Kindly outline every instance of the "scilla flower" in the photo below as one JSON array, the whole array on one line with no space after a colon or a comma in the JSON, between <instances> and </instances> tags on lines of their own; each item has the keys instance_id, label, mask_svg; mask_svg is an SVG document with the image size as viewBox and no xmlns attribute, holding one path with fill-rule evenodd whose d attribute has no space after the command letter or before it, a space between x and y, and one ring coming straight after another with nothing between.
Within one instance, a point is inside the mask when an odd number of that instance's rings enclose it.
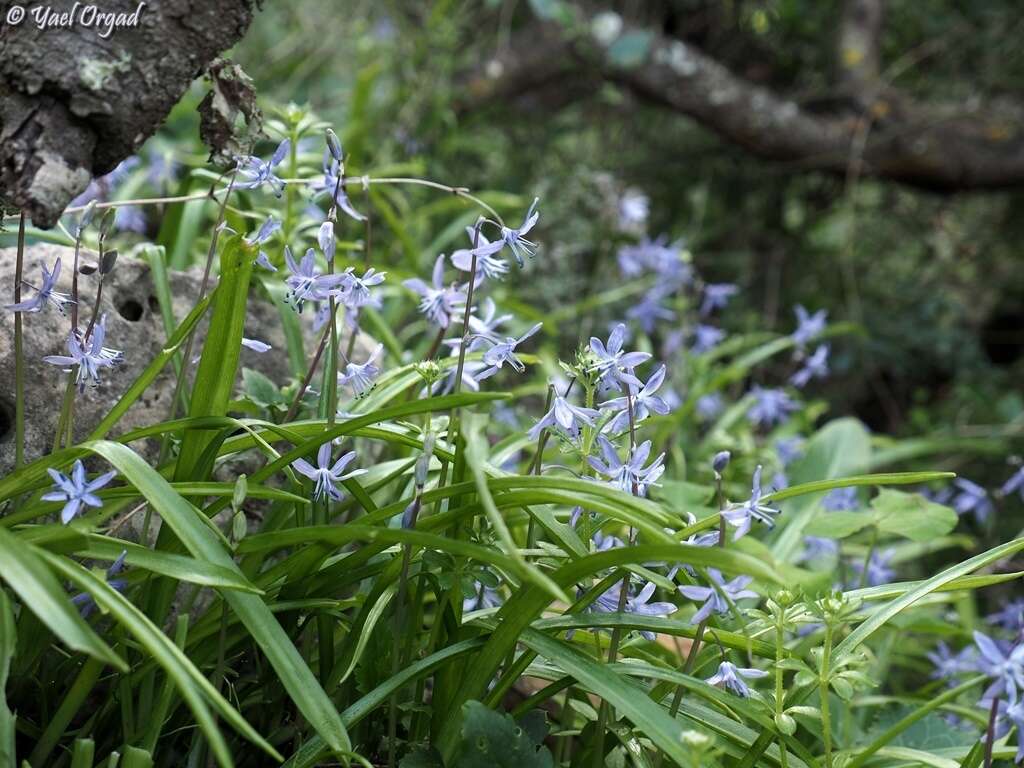
<instances>
[{"instance_id":1,"label":"scilla flower","mask_svg":"<svg viewBox=\"0 0 1024 768\"><path fill-rule=\"evenodd\" d=\"M811 314L803 306L798 304L794 308L798 324L797 328L792 335L793 340L799 348L803 348L807 343L821 334L824 330L826 325L828 312L824 308Z\"/></svg>"},{"instance_id":2,"label":"scilla flower","mask_svg":"<svg viewBox=\"0 0 1024 768\"><path fill-rule=\"evenodd\" d=\"M375 364L383 349L383 345L379 343L364 364L350 362L346 365L344 374L338 374L338 384L350 386L355 397L363 397L373 388L375 380L380 372L380 368Z\"/></svg>"},{"instance_id":3,"label":"scilla flower","mask_svg":"<svg viewBox=\"0 0 1024 768\"><path fill-rule=\"evenodd\" d=\"M1024 629L1024 598L1017 598L1011 600L998 611L987 616L985 620L1008 631L1019 632Z\"/></svg>"},{"instance_id":4,"label":"scilla flower","mask_svg":"<svg viewBox=\"0 0 1024 768\"><path fill-rule=\"evenodd\" d=\"M816 348L813 354L805 360L802 367L790 377L790 383L797 388L804 388L813 378L823 379L829 374L828 359L830 350L829 345L823 344Z\"/></svg>"},{"instance_id":5,"label":"scilla flower","mask_svg":"<svg viewBox=\"0 0 1024 768\"><path fill-rule=\"evenodd\" d=\"M510 271L507 261L493 257L497 250L492 250L493 244L474 226L467 226L466 230L472 244L475 240L476 245L466 249L459 249L451 254L452 264L461 271L469 272L472 267L472 259L475 252L477 258L476 273L475 278L477 282L484 277L491 279L500 279ZM497 244L500 249L501 242Z\"/></svg>"},{"instance_id":6,"label":"scilla flower","mask_svg":"<svg viewBox=\"0 0 1024 768\"><path fill-rule=\"evenodd\" d=\"M76 379L79 392L83 392L87 383L98 386L99 382L99 369L106 367L113 367L123 362L123 353L103 346L105 338L105 314L93 327L89 339L81 340L81 334L77 329L69 334L67 345L69 355L55 355L43 357L43 361L49 364L60 366L68 372L77 366Z\"/></svg>"},{"instance_id":7,"label":"scilla flower","mask_svg":"<svg viewBox=\"0 0 1024 768\"><path fill-rule=\"evenodd\" d=\"M364 474L368 471L364 469L357 469L346 474L342 474L345 468L356 456L354 450L344 454L332 464L331 460L332 444L328 440L318 450L316 468L304 459L300 458L292 462L291 466L298 472L309 479L315 481L314 500L319 500L325 497L334 500L342 499L342 494L336 485L347 479Z\"/></svg>"},{"instance_id":8,"label":"scilla flower","mask_svg":"<svg viewBox=\"0 0 1024 768\"><path fill-rule=\"evenodd\" d=\"M664 452L656 458L648 466L644 466L650 456L652 444L649 440L642 443L632 452L628 460L624 462L620 459L614 446L602 434L598 438L603 460L590 456L587 463L598 472L608 477L610 483L627 493L634 493L639 496L645 496L648 487L655 484L664 472Z\"/></svg>"},{"instance_id":9,"label":"scilla flower","mask_svg":"<svg viewBox=\"0 0 1024 768\"><path fill-rule=\"evenodd\" d=\"M994 680L982 697L989 700L996 696L1003 697L1012 702L1018 701L1024 689L1024 644L1019 643L1009 648L975 629L973 636L980 653L977 664L977 669Z\"/></svg>"},{"instance_id":10,"label":"scilla flower","mask_svg":"<svg viewBox=\"0 0 1024 768\"><path fill-rule=\"evenodd\" d=\"M503 600L500 593L497 589L485 586L480 581L473 581L473 587L474 591L471 597L464 597L462 610L465 613L472 611L489 609L498 607L502 604Z\"/></svg>"},{"instance_id":11,"label":"scilla flower","mask_svg":"<svg viewBox=\"0 0 1024 768\"><path fill-rule=\"evenodd\" d=\"M370 289L384 282L386 278L386 272L377 273L371 266L361 277L354 274L351 268L345 272L346 278L342 286L341 302L349 309L359 309L365 306L374 304L375 300Z\"/></svg>"},{"instance_id":12,"label":"scilla flower","mask_svg":"<svg viewBox=\"0 0 1024 768\"><path fill-rule=\"evenodd\" d=\"M61 314L65 314L65 305L75 303L68 295L54 290L61 271L61 259L57 257L52 272L48 270L44 264L40 263L43 280L41 286L37 288L26 283L36 291L36 295L29 299L13 304L6 305L5 309L15 312L24 312L33 313L41 311L48 304L52 304Z\"/></svg>"},{"instance_id":13,"label":"scilla flower","mask_svg":"<svg viewBox=\"0 0 1024 768\"><path fill-rule=\"evenodd\" d=\"M651 597L655 594L656 584L649 582L634 596L628 596L624 608L624 613L629 613L664 618L673 613L677 610L677 606L669 602L650 602ZM621 581L598 597L592 605L594 612L613 613L618 612L622 585ZM646 639L651 641L655 640L655 634L649 631L641 631L641 635Z\"/></svg>"},{"instance_id":14,"label":"scilla flower","mask_svg":"<svg viewBox=\"0 0 1024 768\"><path fill-rule=\"evenodd\" d=\"M124 592L128 584L127 580L115 578L124 571L127 552L125 549L106 571L105 578L108 585L113 589L119 592ZM94 612L97 606L93 597L87 593L78 593L71 598L71 603L78 607L81 617L88 618Z\"/></svg>"},{"instance_id":15,"label":"scilla flower","mask_svg":"<svg viewBox=\"0 0 1024 768\"><path fill-rule=\"evenodd\" d=\"M497 344L501 340L497 333L497 329L512 319L512 314L497 315L497 307L491 297L486 297L482 303L483 311L481 315L472 314L469 319L469 325L472 336L469 349L474 350L488 343ZM458 339L454 339L447 342L451 346L458 347L462 341Z\"/></svg>"},{"instance_id":16,"label":"scilla flower","mask_svg":"<svg viewBox=\"0 0 1024 768\"><path fill-rule=\"evenodd\" d=\"M731 525L737 529L734 539L737 540L748 533L754 520L765 524L770 528L774 526L774 516L780 514L779 510L761 503L762 490L761 485L761 479L762 467L758 464L753 475L751 494L748 500L740 504L734 505L721 512L722 517Z\"/></svg>"},{"instance_id":17,"label":"scilla flower","mask_svg":"<svg viewBox=\"0 0 1024 768\"><path fill-rule=\"evenodd\" d=\"M243 238L246 243L251 246L261 245L267 242L272 236L276 232L281 228L281 222L277 220L271 215L267 219L253 235ZM254 263L270 271L276 272L277 268L271 263L266 252L261 249Z\"/></svg>"},{"instance_id":18,"label":"scilla flower","mask_svg":"<svg viewBox=\"0 0 1024 768\"><path fill-rule=\"evenodd\" d=\"M730 298L738 292L738 288L736 285L727 283L705 284L702 302L699 311L700 315L703 317L710 315L714 310L724 308L727 304Z\"/></svg>"},{"instance_id":19,"label":"scilla flower","mask_svg":"<svg viewBox=\"0 0 1024 768\"><path fill-rule=\"evenodd\" d=\"M723 615L729 612L730 603L745 598L758 598L757 593L745 588L752 582L752 577L746 576L738 576L726 583L720 571L710 567L707 572L712 583L711 587L705 587L693 585L683 585L678 587L679 592L684 596L692 600L704 602L702 606L691 619L691 623L698 624L707 618L713 613Z\"/></svg>"},{"instance_id":20,"label":"scilla flower","mask_svg":"<svg viewBox=\"0 0 1024 768\"><path fill-rule=\"evenodd\" d=\"M642 383L633 373L634 368L650 359L650 353L642 352L623 352L622 347L625 340L626 328L624 324L620 323L613 328L606 344L596 337L590 338L590 348L597 360L597 368L603 380L618 390L619 384L634 385L638 388L642 387Z\"/></svg>"},{"instance_id":21,"label":"scilla flower","mask_svg":"<svg viewBox=\"0 0 1024 768\"><path fill-rule=\"evenodd\" d=\"M724 688L744 698L749 697L751 692L744 679L749 678L757 679L767 676L768 672L752 668L739 668L730 662L726 661L720 664L717 672L705 681L711 685Z\"/></svg>"},{"instance_id":22,"label":"scilla flower","mask_svg":"<svg viewBox=\"0 0 1024 768\"><path fill-rule=\"evenodd\" d=\"M791 412L796 411L799 405L783 390L779 389L765 388L755 385L750 391L750 395L755 400L746 413L747 418L753 425L761 427L769 427L787 420Z\"/></svg>"},{"instance_id":23,"label":"scilla flower","mask_svg":"<svg viewBox=\"0 0 1024 768\"><path fill-rule=\"evenodd\" d=\"M403 280L403 285L419 294L421 298L419 308L429 321L442 328L447 328L451 322L452 316L465 301L466 295L454 286L444 286L444 270L445 258L443 254L436 258L432 274L432 286L417 278Z\"/></svg>"},{"instance_id":24,"label":"scilla flower","mask_svg":"<svg viewBox=\"0 0 1024 768\"><path fill-rule=\"evenodd\" d=\"M255 339L244 338L240 341L242 346L260 354L264 353L272 349L271 345L265 342Z\"/></svg>"},{"instance_id":25,"label":"scilla flower","mask_svg":"<svg viewBox=\"0 0 1024 768\"><path fill-rule=\"evenodd\" d=\"M81 513L83 505L98 508L102 506L102 500L94 493L109 483L117 475L115 471L106 472L89 482L81 460L75 460L70 476L53 469L46 470L55 483L54 490L42 495L41 499L45 501L65 501L61 514L61 521L65 525Z\"/></svg>"},{"instance_id":26,"label":"scilla flower","mask_svg":"<svg viewBox=\"0 0 1024 768\"><path fill-rule=\"evenodd\" d=\"M341 163L333 158L329 150L325 150L323 160L323 178L314 182L311 186L315 199L324 196L333 197L338 209L354 220L361 222L366 221L366 216L358 212L352 205L346 193L344 181L339 182L339 173L341 173Z\"/></svg>"},{"instance_id":27,"label":"scilla flower","mask_svg":"<svg viewBox=\"0 0 1024 768\"><path fill-rule=\"evenodd\" d=\"M957 489L951 501L951 505L958 515L963 515L969 513L973 514L978 523L984 524L993 512L994 508L986 490L977 484L965 478L957 478L952 482Z\"/></svg>"},{"instance_id":28,"label":"scilla flower","mask_svg":"<svg viewBox=\"0 0 1024 768\"><path fill-rule=\"evenodd\" d=\"M998 495L1004 497L1017 492L1024 502L1024 466L1022 466L1000 487Z\"/></svg>"},{"instance_id":29,"label":"scilla flower","mask_svg":"<svg viewBox=\"0 0 1024 768\"><path fill-rule=\"evenodd\" d=\"M550 410L529 430L528 435L531 440L536 440L544 428L559 426L574 439L578 437L580 425L584 424L593 427L594 423L593 419L598 415L598 411L594 409L575 406L569 403L564 397L556 395L553 400Z\"/></svg>"},{"instance_id":30,"label":"scilla flower","mask_svg":"<svg viewBox=\"0 0 1024 768\"><path fill-rule=\"evenodd\" d=\"M266 162L255 156L236 157L238 172L240 178L235 181L235 187L239 189L252 189L260 187L264 184L268 184L275 195L281 197L286 183L274 174L274 168L281 163L290 150L290 141L286 139L279 144L269 162Z\"/></svg>"},{"instance_id":31,"label":"scilla flower","mask_svg":"<svg viewBox=\"0 0 1024 768\"><path fill-rule=\"evenodd\" d=\"M501 238L493 243L475 248L478 257L491 255L498 252L505 244L511 249L519 267L524 267L524 254L531 258L536 254L537 244L525 238L535 225L540 217L536 209L540 198L535 198L526 215L523 224L517 228L501 227Z\"/></svg>"},{"instance_id":32,"label":"scilla flower","mask_svg":"<svg viewBox=\"0 0 1024 768\"><path fill-rule=\"evenodd\" d=\"M667 415L670 410L668 403L656 393L664 381L666 373L666 368L663 364L638 391L634 387L630 398L624 397L614 398L605 402L600 405L600 410L604 411L617 412L615 417L607 427L612 433L620 433L629 428L629 408L631 403L633 409L634 421L638 422L648 417L652 412L661 415Z\"/></svg>"},{"instance_id":33,"label":"scilla flower","mask_svg":"<svg viewBox=\"0 0 1024 768\"><path fill-rule=\"evenodd\" d=\"M715 348L726 336L725 331L710 325L704 324L699 324L694 328L693 335L693 342L691 348L692 354L701 354Z\"/></svg>"},{"instance_id":34,"label":"scilla flower","mask_svg":"<svg viewBox=\"0 0 1024 768\"><path fill-rule=\"evenodd\" d=\"M506 362L516 373L522 373L525 369L525 365L515 353L517 346L537 333L544 323L538 323L518 338L509 337L503 342L496 343L483 354L483 361L488 367L480 372L477 376L478 381L487 378L498 372Z\"/></svg>"},{"instance_id":35,"label":"scilla flower","mask_svg":"<svg viewBox=\"0 0 1024 768\"><path fill-rule=\"evenodd\" d=\"M301 314L305 301L326 299L346 281L347 274L322 274L317 271L315 253L312 248L308 249L300 262L296 264L289 247L285 245L285 258L290 274L285 281L289 288L287 298Z\"/></svg>"}]
</instances>

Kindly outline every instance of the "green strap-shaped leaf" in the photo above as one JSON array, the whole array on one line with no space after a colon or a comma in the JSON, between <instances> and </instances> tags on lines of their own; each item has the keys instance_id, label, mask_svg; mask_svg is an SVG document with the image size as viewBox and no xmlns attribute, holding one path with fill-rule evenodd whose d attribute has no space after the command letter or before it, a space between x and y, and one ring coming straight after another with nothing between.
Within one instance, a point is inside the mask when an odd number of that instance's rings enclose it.
<instances>
[{"instance_id":1,"label":"green strap-shaped leaf","mask_svg":"<svg viewBox=\"0 0 1024 768\"><path fill-rule=\"evenodd\" d=\"M40 551L28 547L14 535L5 529L0 529L0 577L19 597L23 606L34 613L62 642L70 648L87 654L122 671L129 669L125 663L92 629L81 616L58 581L39 555Z\"/></svg>"},{"instance_id":2,"label":"green strap-shaped leaf","mask_svg":"<svg viewBox=\"0 0 1024 768\"><path fill-rule=\"evenodd\" d=\"M234 388L246 316L250 278L252 273L254 256L239 235L235 235L227 241L221 253L220 262L220 276L209 329L205 339L190 398L190 417L224 416ZM213 438L214 432L206 430L189 430L185 434L177 461L175 479L186 480L203 479L196 471L200 458Z\"/></svg>"},{"instance_id":3,"label":"green strap-shaped leaf","mask_svg":"<svg viewBox=\"0 0 1024 768\"><path fill-rule=\"evenodd\" d=\"M536 586L517 591L495 616L499 623L484 648L462 673L460 686L449 705L449 713L438 738L438 747L450 758L458 735L458 709L465 701L480 697L498 669L518 642L523 632L551 601L548 595ZM762 560L731 549L715 547L711 548L688 545L656 545L642 544L634 547L618 548L586 556L566 564L553 574L553 580L565 589L598 572L638 562L688 563L695 566L714 567L731 574L748 574L772 583L782 583L782 577Z\"/></svg>"},{"instance_id":4,"label":"green strap-shaped leaf","mask_svg":"<svg viewBox=\"0 0 1024 768\"><path fill-rule=\"evenodd\" d=\"M50 566L91 596L101 608L107 611L132 634L174 681L210 743L214 753L222 766L233 766L230 753L208 708L207 701L233 727L276 759L282 759L275 749L254 730L192 663L189 658L138 609L118 591L89 571L57 555L43 553Z\"/></svg>"},{"instance_id":5,"label":"green strap-shaped leaf","mask_svg":"<svg viewBox=\"0 0 1024 768\"><path fill-rule=\"evenodd\" d=\"M16 628L13 612L6 591L0 588L0 766L12 766L16 764L15 741L15 718L7 704L6 689L11 661L14 655L17 641Z\"/></svg>"},{"instance_id":6,"label":"green strap-shaped leaf","mask_svg":"<svg viewBox=\"0 0 1024 768\"><path fill-rule=\"evenodd\" d=\"M125 552L127 566L146 570L182 581L217 588L236 590L257 594L264 593L236 571L195 558L152 550L133 543L97 535L90 535L84 548L77 550L77 554L89 558L112 561Z\"/></svg>"},{"instance_id":7,"label":"green strap-shaped leaf","mask_svg":"<svg viewBox=\"0 0 1024 768\"><path fill-rule=\"evenodd\" d=\"M226 590L223 594L224 599L239 617L276 672L284 687L303 715L335 753L351 752L350 740L334 705L268 607L258 596L234 590ZM172 489L169 483L124 444L105 442L86 443L83 447L101 456L117 469L126 480L134 485L160 515L164 523L183 544L194 557L229 570L244 578L237 565L200 517L200 513Z\"/></svg>"}]
</instances>

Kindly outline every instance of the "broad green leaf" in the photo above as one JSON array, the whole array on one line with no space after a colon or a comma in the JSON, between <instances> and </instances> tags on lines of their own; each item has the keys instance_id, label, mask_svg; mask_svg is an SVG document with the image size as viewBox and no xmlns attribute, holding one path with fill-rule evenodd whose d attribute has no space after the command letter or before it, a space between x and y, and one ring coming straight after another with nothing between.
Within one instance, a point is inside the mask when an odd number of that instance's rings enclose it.
<instances>
[{"instance_id":1,"label":"broad green leaf","mask_svg":"<svg viewBox=\"0 0 1024 768\"><path fill-rule=\"evenodd\" d=\"M5 529L0 528L0 577L19 597L24 608L31 611L66 645L73 650L79 651L123 671L129 669L124 661L99 637L82 617L39 554L44 551L32 548Z\"/></svg>"},{"instance_id":2,"label":"broad green leaf","mask_svg":"<svg viewBox=\"0 0 1024 768\"><path fill-rule=\"evenodd\" d=\"M930 540L945 535L954 529L958 520L957 514L948 507L931 501L919 494L906 493L889 489L881 489L870 505L877 525L880 531L905 537L918 542Z\"/></svg>"},{"instance_id":3,"label":"broad green leaf","mask_svg":"<svg viewBox=\"0 0 1024 768\"><path fill-rule=\"evenodd\" d=\"M242 367L242 390L246 398L261 408L268 409L280 407L286 410L290 403L282 394L277 385L262 373L253 369Z\"/></svg>"},{"instance_id":4,"label":"broad green leaf","mask_svg":"<svg viewBox=\"0 0 1024 768\"><path fill-rule=\"evenodd\" d=\"M465 768L553 768L552 754L542 745L538 746L529 736L509 715L493 711L477 701L468 701L463 706L461 739L457 749L455 765Z\"/></svg>"},{"instance_id":5,"label":"broad green leaf","mask_svg":"<svg viewBox=\"0 0 1024 768\"><path fill-rule=\"evenodd\" d=\"M842 539L852 535L876 523L876 518L872 513L842 510L821 514L804 528L805 535L837 539Z\"/></svg>"},{"instance_id":6,"label":"broad green leaf","mask_svg":"<svg viewBox=\"0 0 1024 768\"><path fill-rule=\"evenodd\" d=\"M828 423L808 440L803 457L795 462L789 471L789 479L794 486L814 481L828 480L856 474L867 466L870 460L870 437L866 428L858 420L846 418ZM817 508L815 496L803 495L784 507L779 525L781 529L772 546L774 558L785 561L791 560L800 546L806 525L812 520ZM771 500L780 501L786 497L782 491Z\"/></svg>"}]
</instances>

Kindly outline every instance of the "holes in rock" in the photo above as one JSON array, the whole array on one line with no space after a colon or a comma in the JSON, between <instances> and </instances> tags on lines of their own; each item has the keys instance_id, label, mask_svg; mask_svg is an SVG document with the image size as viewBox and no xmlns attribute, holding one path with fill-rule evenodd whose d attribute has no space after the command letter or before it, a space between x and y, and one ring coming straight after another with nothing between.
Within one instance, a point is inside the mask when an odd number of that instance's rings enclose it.
<instances>
[{"instance_id":1,"label":"holes in rock","mask_svg":"<svg viewBox=\"0 0 1024 768\"><path fill-rule=\"evenodd\" d=\"M15 431L15 408L14 403L4 398L0 398L0 442L7 442L13 438Z\"/></svg>"},{"instance_id":2,"label":"holes in rock","mask_svg":"<svg viewBox=\"0 0 1024 768\"><path fill-rule=\"evenodd\" d=\"M151 312L158 313L160 309L159 301L157 297L151 294L147 299L147 304Z\"/></svg>"},{"instance_id":3,"label":"holes in rock","mask_svg":"<svg viewBox=\"0 0 1024 768\"><path fill-rule=\"evenodd\" d=\"M134 299L125 299L116 305L117 310L121 317L131 322L137 322L142 318L144 310L142 304Z\"/></svg>"}]
</instances>

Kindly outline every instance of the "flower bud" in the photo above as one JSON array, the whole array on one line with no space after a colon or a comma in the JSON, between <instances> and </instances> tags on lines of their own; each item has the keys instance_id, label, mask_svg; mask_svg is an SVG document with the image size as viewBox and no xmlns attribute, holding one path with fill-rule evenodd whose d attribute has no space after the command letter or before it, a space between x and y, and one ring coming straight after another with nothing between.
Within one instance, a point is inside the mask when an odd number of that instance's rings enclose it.
<instances>
[{"instance_id":1,"label":"flower bud","mask_svg":"<svg viewBox=\"0 0 1024 768\"><path fill-rule=\"evenodd\" d=\"M108 207L104 212L99 224L100 232L100 238L103 239L108 235L113 226L116 215L116 209L112 207Z\"/></svg>"},{"instance_id":2,"label":"flower bud","mask_svg":"<svg viewBox=\"0 0 1024 768\"><path fill-rule=\"evenodd\" d=\"M792 604L795 600L795 595L788 590L783 589L776 593L773 597L776 602L782 607L786 607Z\"/></svg>"},{"instance_id":3,"label":"flower bud","mask_svg":"<svg viewBox=\"0 0 1024 768\"><path fill-rule=\"evenodd\" d=\"M234 486L232 498L232 507L236 510L240 509L246 498L247 494L247 477L244 473L238 476Z\"/></svg>"},{"instance_id":4,"label":"flower bud","mask_svg":"<svg viewBox=\"0 0 1024 768\"><path fill-rule=\"evenodd\" d=\"M712 461L712 467L716 474L721 474L727 467L730 461L731 455L729 451L721 451L715 455Z\"/></svg>"},{"instance_id":5,"label":"flower bud","mask_svg":"<svg viewBox=\"0 0 1024 768\"><path fill-rule=\"evenodd\" d=\"M340 163L343 158L343 151L341 143L337 135L332 129L328 128L326 131L326 140L328 148L333 158Z\"/></svg>"},{"instance_id":6,"label":"flower bud","mask_svg":"<svg viewBox=\"0 0 1024 768\"><path fill-rule=\"evenodd\" d=\"M240 509L235 514L232 521L232 537L235 542L241 541L246 535L248 527L246 518L244 514Z\"/></svg>"},{"instance_id":7,"label":"flower bud","mask_svg":"<svg viewBox=\"0 0 1024 768\"><path fill-rule=\"evenodd\" d=\"M418 495L405 509L402 516L401 525L403 529L411 529L414 525L416 516L421 502Z\"/></svg>"},{"instance_id":8,"label":"flower bud","mask_svg":"<svg viewBox=\"0 0 1024 768\"><path fill-rule=\"evenodd\" d=\"M333 261L336 247L334 224L329 220L321 224L318 234L318 242L322 251L329 262Z\"/></svg>"},{"instance_id":9,"label":"flower bud","mask_svg":"<svg viewBox=\"0 0 1024 768\"><path fill-rule=\"evenodd\" d=\"M791 736L796 732L796 722L791 716L783 712L776 715L775 718L775 722L778 728L783 734Z\"/></svg>"},{"instance_id":10,"label":"flower bud","mask_svg":"<svg viewBox=\"0 0 1024 768\"><path fill-rule=\"evenodd\" d=\"M423 488L426 482L428 474L430 461L432 457L435 440L435 434L432 432L428 432L424 439L423 447L423 451L416 461L414 473L414 481L417 488Z\"/></svg>"},{"instance_id":11,"label":"flower bud","mask_svg":"<svg viewBox=\"0 0 1024 768\"><path fill-rule=\"evenodd\" d=\"M81 214L77 228L77 232L80 234L89 226L95 214L96 206L96 200L94 199L88 203L85 209Z\"/></svg>"}]
</instances>

